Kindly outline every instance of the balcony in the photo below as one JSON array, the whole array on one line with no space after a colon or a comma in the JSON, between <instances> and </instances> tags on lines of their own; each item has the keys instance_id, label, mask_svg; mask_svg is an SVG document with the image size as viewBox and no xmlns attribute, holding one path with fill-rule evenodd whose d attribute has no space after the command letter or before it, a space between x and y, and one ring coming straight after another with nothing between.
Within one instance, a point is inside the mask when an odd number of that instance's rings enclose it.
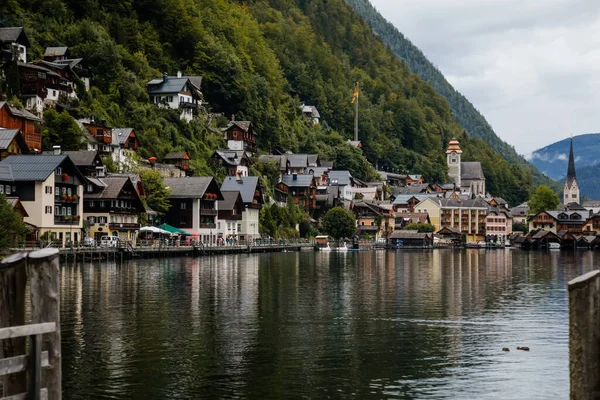
<instances>
[{"instance_id":1,"label":"balcony","mask_svg":"<svg viewBox=\"0 0 600 400\"><path fill-rule=\"evenodd\" d=\"M63 203L74 204L79 202L79 196L76 195L72 196L60 195L62 196L55 196L55 203Z\"/></svg>"},{"instance_id":2,"label":"balcony","mask_svg":"<svg viewBox=\"0 0 600 400\"><path fill-rule=\"evenodd\" d=\"M204 216L208 215L209 216L214 216L218 215L218 211L214 209L206 209L200 208L200 210L199 214Z\"/></svg>"},{"instance_id":3,"label":"balcony","mask_svg":"<svg viewBox=\"0 0 600 400\"><path fill-rule=\"evenodd\" d=\"M179 104L180 107L185 108L197 109L199 106L199 104L190 102L182 101Z\"/></svg>"},{"instance_id":4,"label":"balcony","mask_svg":"<svg viewBox=\"0 0 600 400\"><path fill-rule=\"evenodd\" d=\"M55 216L54 219L54 224L57 225L78 225L80 220L80 217L76 215L77 216Z\"/></svg>"},{"instance_id":5,"label":"balcony","mask_svg":"<svg viewBox=\"0 0 600 400\"><path fill-rule=\"evenodd\" d=\"M122 231L125 230L139 230L140 228L140 224L138 223L109 223L109 229L112 230Z\"/></svg>"},{"instance_id":6,"label":"balcony","mask_svg":"<svg viewBox=\"0 0 600 400\"><path fill-rule=\"evenodd\" d=\"M216 224L212 223L200 223L199 226L200 229L216 229Z\"/></svg>"}]
</instances>

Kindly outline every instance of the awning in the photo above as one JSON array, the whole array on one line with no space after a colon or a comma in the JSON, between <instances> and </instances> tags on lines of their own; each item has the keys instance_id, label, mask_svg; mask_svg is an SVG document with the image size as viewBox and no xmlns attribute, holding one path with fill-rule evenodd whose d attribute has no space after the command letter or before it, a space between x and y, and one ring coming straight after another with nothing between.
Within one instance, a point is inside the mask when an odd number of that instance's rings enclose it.
<instances>
[{"instance_id":1,"label":"awning","mask_svg":"<svg viewBox=\"0 0 600 400\"><path fill-rule=\"evenodd\" d=\"M140 228L139 232L144 232L157 233L162 234L171 235L172 233L163 229L161 229L157 227L149 226L144 227Z\"/></svg>"},{"instance_id":2,"label":"awning","mask_svg":"<svg viewBox=\"0 0 600 400\"><path fill-rule=\"evenodd\" d=\"M158 226L158 228L162 229L169 232L170 233L184 235L191 235L190 233L178 228L172 226L168 224L164 223L164 224Z\"/></svg>"}]
</instances>

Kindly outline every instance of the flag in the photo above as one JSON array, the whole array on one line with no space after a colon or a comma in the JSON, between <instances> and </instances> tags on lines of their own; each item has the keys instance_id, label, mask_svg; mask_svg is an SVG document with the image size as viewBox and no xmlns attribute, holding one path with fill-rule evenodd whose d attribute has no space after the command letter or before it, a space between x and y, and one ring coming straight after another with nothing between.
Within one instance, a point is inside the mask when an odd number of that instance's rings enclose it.
<instances>
[{"instance_id":1,"label":"flag","mask_svg":"<svg viewBox=\"0 0 600 400\"><path fill-rule=\"evenodd\" d=\"M357 82L355 88L354 92L353 94L352 103L353 105L358 98L359 97L358 82Z\"/></svg>"}]
</instances>

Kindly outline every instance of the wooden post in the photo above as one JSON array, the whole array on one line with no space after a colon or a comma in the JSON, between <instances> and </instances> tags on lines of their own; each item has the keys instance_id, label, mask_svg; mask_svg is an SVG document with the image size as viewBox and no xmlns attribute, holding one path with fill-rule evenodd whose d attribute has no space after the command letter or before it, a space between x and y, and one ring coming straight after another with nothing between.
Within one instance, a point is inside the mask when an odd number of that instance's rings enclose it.
<instances>
[{"instance_id":1,"label":"wooden post","mask_svg":"<svg viewBox=\"0 0 600 400\"><path fill-rule=\"evenodd\" d=\"M575 400L585 400L600 399L600 270L596 270L576 278L568 283L569 299L569 348L570 370L570 399Z\"/></svg>"},{"instance_id":2,"label":"wooden post","mask_svg":"<svg viewBox=\"0 0 600 400\"><path fill-rule=\"evenodd\" d=\"M25 321L25 297L27 253L18 253L3 260L0 264L0 328L24 325ZM26 374L23 372L5 376L2 382L4 395L5 397L22 393L26 391ZM0 348L0 358L6 358L20 356L25 354L26 346L26 337L24 337L2 340Z\"/></svg>"},{"instance_id":3,"label":"wooden post","mask_svg":"<svg viewBox=\"0 0 600 400\"><path fill-rule=\"evenodd\" d=\"M55 332L44 335L41 348L48 351L50 367L42 370L42 387L48 388L48 400L61 400L61 343L60 320L60 285L59 262L59 249L48 248L30 253L28 261L31 291L31 301L32 323L55 322L56 326Z\"/></svg>"}]
</instances>

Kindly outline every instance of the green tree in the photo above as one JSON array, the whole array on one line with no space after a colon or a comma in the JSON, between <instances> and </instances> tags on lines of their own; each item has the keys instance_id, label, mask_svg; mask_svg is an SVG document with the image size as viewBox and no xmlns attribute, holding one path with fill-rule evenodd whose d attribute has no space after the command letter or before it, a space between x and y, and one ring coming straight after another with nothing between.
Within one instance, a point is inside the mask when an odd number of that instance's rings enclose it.
<instances>
[{"instance_id":1,"label":"green tree","mask_svg":"<svg viewBox=\"0 0 600 400\"><path fill-rule=\"evenodd\" d=\"M170 203L168 199L172 191L170 188L166 187L162 176L159 171L153 170L144 170L139 174L144 187L145 197L144 199L147 206L162 216L170 209Z\"/></svg>"},{"instance_id":2,"label":"green tree","mask_svg":"<svg viewBox=\"0 0 600 400\"><path fill-rule=\"evenodd\" d=\"M549 187L545 185L540 185L535 192L531 197L528 203L530 208L530 213L537 213L542 211L551 210L555 210L559 204L560 201L556 193Z\"/></svg>"},{"instance_id":3,"label":"green tree","mask_svg":"<svg viewBox=\"0 0 600 400\"><path fill-rule=\"evenodd\" d=\"M13 206L8 202L6 197L4 194L0 194L0 231L3 233L0 236L0 249L4 249L16 246L18 242L22 240L26 234L28 230L19 213L13 209Z\"/></svg>"},{"instance_id":4,"label":"green tree","mask_svg":"<svg viewBox=\"0 0 600 400\"><path fill-rule=\"evenodd\" d=\"M353 213L341 207L334 207L327 212L323 218L322 224L323 228L327 234L338 240L345 237L350 237L356 232L356 221Z\"/></svg>"},{"instance_id":5,"label":"green tree","mask_svg":"<svg viewBox=\"0 0 600 400\"><path fill-rule=\"evenodd\" d=\"M528 225L525 223L521 223L517 222L512 224L512 228L513 232L520 232L527 233L528 231Z\"/></svg>"},{"instance_id":6,"label":"green tree","mask_svg":"<svg viewBox=\"0 0 600 400\"><path fill-rule=\"evenodd\" d=\"M402 229L407 230L416 230L421 233L425 233L434 232L435 230L435 226L431 224L425 223L415 223L411 224L408 224Z\"/></svg>"},{"instance_id":7,"label":"green tree","mask_svg":"<svg viewBox=\"0 0 600 400\"><path fill-rule=\"evenodd\" d=\"M61 149L67 151L78 150L81 145L81 140L82 132L74 119L65 111L58 113L54 108L49 108L44 113L44 125L42 129L42 147L44 151L52 150L54 145L60 145Z\"/></svg>"}]
</instances>

